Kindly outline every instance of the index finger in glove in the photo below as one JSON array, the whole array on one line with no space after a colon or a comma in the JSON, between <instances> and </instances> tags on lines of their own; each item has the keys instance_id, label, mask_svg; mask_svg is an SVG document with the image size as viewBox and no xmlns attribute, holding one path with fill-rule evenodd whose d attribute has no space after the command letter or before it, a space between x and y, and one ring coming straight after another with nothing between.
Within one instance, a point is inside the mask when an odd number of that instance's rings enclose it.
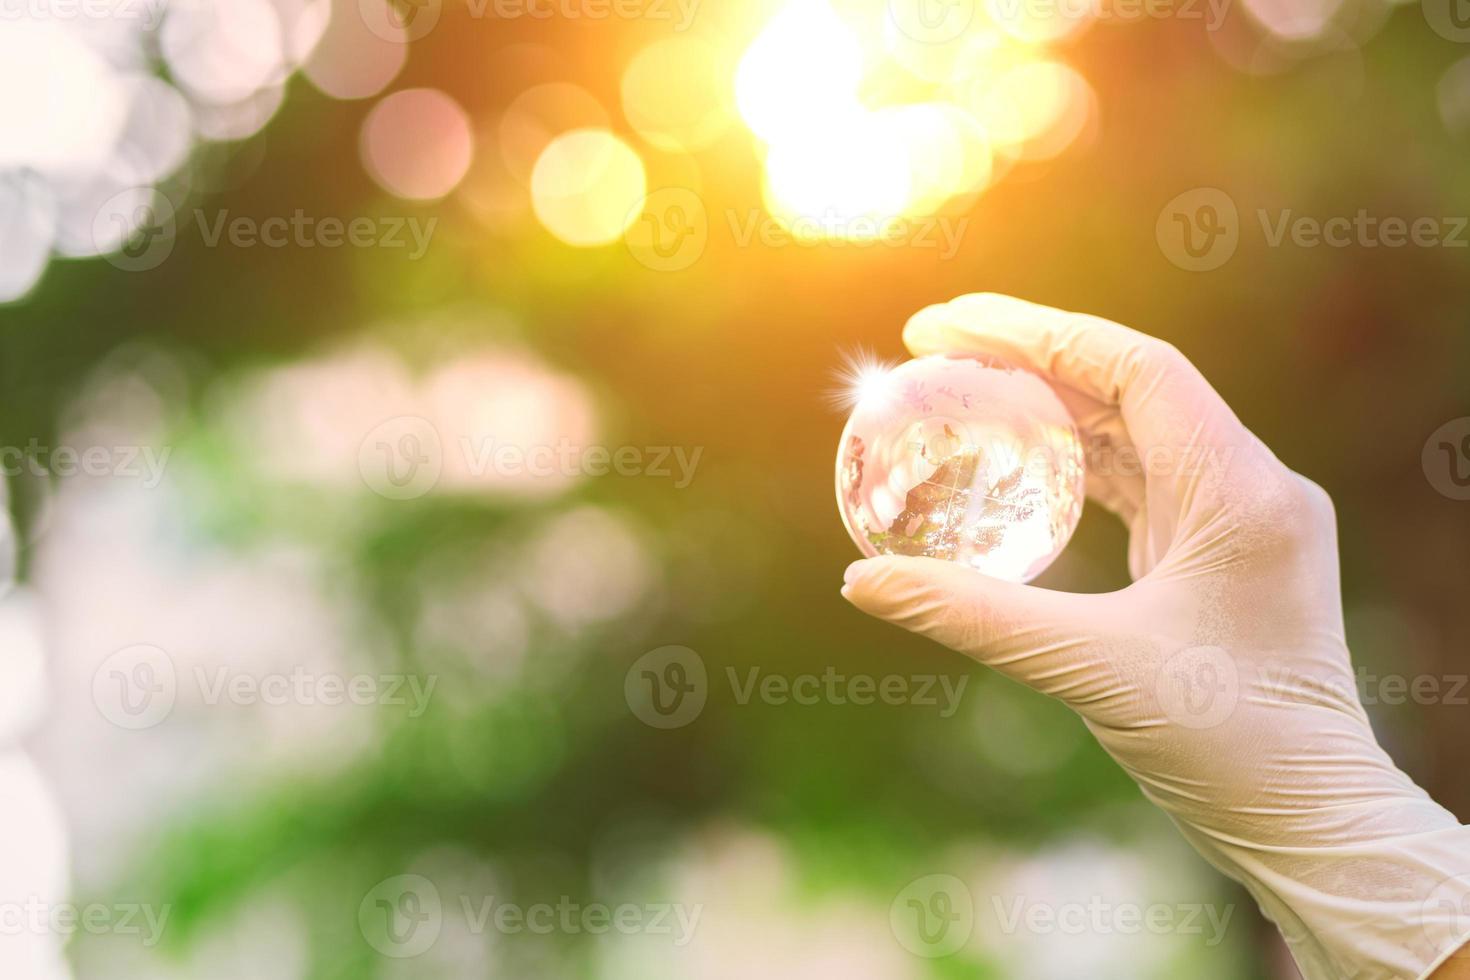
<instances>
[{"instance_id":1,"label":"index finger in glove","mask_svg":"<svg viewBox=\"0 0 1470 980\"><path fill-rule=\"evenodd\" d=\"M990 354L1119 409L1131 439L1141 452L1157 447L1177 453L1246 448L1255 443L1243 425L1195 367L1170 344L1118 324L1096 317L1064 311L997 294L972 294L919 311L904 328L904 343L917 356L945 353Z\"/></svg>"}]
</instances>

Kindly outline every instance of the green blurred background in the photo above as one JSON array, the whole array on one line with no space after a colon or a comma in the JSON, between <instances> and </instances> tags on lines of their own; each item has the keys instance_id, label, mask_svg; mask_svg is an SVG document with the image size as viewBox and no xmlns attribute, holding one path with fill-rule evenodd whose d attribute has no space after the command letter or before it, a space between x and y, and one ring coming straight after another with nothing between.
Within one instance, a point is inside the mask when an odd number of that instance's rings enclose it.
<instances>
[{"instance_id":1,"label":"green blurred background","mask_svg":"<svg viewBox=\"0 0 1470 980\"><path fill-rule=\"evenodd\" d=\"M270 121L246 140L200 142L164 189L181 215L390 217L439 223L422 259L386 248L213 247L182 217L168 260L143 272L58 257L28 296L0 309L0 445L147 447L168 454L162 480L11 473L20 588L45 640L47 706L22 740L63 813L73 898L170 909L157 946L129 934L75 935L68 954L75 977L611 977L1274 977L1295 975L1250 900L1191 854L1069 711L928 643L863 617L837 594L853 549L833 508L832 464L843 417L827 403L843 354L861 348L898 360L902 322L923 305L986 289L1110 317L1176 343L1282 460L1328 488L1337 504L1349 641L1367 671L1452 678L1466 672L1467 510L1420 461L1429 434L1470 410L1470 268L1465 247L1271 246L1257 215L1452 217L1470 213L1470 50L1433 30L1420 6L1273 7L1233 5L1219 30L1177 15L1098 23L1049 45L1092 89L1087 125L1051 160L1017 162L943 213L966 222L960 252L833 242L741 245L723 215L763 213L760 143L736 119L707 147L682 155L645 145L624 119L618 86L630 57L672 31L652 18L473 17L449 3L384 91L431 87L455 99L475 126L475 163L458 191L422 204L392 196L362 166L361 131L373 99L333 99L297 74ZM693 185L711 217L703 255L672 272L649 268L623 240L585 249L558 240L495 174L495 129L518 94L546 81L578 84L608 110L608 128L644 156L649 188ZM447 475L411 500L376 494L358 453L377 425L402 414L463 423L481 437L700 451L689 485L645 473L535 482ZM257 676L303 668L321 674L435 678L428 707L206 704L192 680L196 668ZM1411 776L1463 817L1470 809L1464 773L1470 713L1444 702L1369 705L1377 732ZM741 703L728 678L934 674L967 686L953 714L922 704ZM496 902L699 906L693 938L495 929L466 912ZM1085 903L1233 907L1225 933L1004 930L1011 903ZM138 643L165 650L179 674L177 703L157 725L128 731L99 716L92 680L108 656ZM1156 228L1169 201L1199 186L1221 189L1239 208L1239 247L1218 269L1192 273L1172 262ZM640 656L670 644L694 650L708 671L707 703L688 725L660 730L631 711L624 682ZM911 881L954 875L973 897L973 935L951 956L920 956L889 919ZM1090 505L1074 541L1040 584L1098 592L1126 584L1124 529ZM363 922L376 890L406 874L431 882L442 904L434 943L411 958ZM776 8L707 0L691 30L735 59ZM1281 9L1312 15L1295 41L1278 37Z\"/></svg>"}]
</instances>

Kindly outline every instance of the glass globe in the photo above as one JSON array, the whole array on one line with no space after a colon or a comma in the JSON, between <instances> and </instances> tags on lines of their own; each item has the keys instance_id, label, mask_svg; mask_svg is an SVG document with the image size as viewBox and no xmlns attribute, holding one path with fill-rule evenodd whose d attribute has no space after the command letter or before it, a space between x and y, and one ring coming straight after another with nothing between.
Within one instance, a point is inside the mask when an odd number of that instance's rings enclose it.
<instances>
[{"instance_id":1,"label":"glass globe","mask_svg":"<svg viewBox=\"0 0 1470 980\"><path fill-rule=\"evenodd\" d=\"M854 392L857 401L841 437L836 468L837 498L843 521L860 550L869 557L881 554L927 556L960 562L993 577L1025 583L1040 574L1061 553L1079 521L1084 497L1083 449L1076 425L1055 392L1037 376L989 358L929 356L862 378Z\"/></svg>"}]
</instances>

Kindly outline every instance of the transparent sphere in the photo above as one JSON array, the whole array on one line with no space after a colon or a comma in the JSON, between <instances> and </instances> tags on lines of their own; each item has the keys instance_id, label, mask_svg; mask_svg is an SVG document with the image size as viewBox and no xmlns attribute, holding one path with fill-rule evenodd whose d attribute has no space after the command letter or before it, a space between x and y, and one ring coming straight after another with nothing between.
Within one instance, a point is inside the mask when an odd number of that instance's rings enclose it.
<instances>
[{"instance_id":1,"label":"transparent sphere","mask_svg":"<svg viewBox=\"0 0 1470 980\"><path fill-rule=\"evenodd\" d=\"M1041 573L1061 553L1079 521L1084 497L1083 449L1074 421L1054 391L1037 376L988 358L931 356L913 360L860 382L855 407L841 436L836 471L838 505L847 529L863 553L926 556L961 562L994 577L1025 583Z\"/></svg>"}]
</instances>

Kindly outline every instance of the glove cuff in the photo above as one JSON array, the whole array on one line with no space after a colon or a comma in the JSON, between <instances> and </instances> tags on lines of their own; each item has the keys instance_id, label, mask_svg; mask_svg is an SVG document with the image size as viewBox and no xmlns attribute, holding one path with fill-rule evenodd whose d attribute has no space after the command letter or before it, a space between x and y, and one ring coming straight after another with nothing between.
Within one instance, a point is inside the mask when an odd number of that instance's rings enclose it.
<instances>
[{"instance_id":1,"label":"glove cuff","mask_svg":"<svg viewBox=\"0 0 1470 980\"><path fill-rule=\"evenodd\" d=\"M1212 864L1247 888L1270 920L1278 926L1306 980L1413 980L1424 977L1457 953L1470 935L1470 827L1460 825L1450 813L1426 800L1438 813L1441 826L1350 845L1315 848L1265 846L1223 839L1180 823L1182 833ZM1420 828L1432 814L1418 811L1410 819Z\"/></svg>"}]
</instances>

